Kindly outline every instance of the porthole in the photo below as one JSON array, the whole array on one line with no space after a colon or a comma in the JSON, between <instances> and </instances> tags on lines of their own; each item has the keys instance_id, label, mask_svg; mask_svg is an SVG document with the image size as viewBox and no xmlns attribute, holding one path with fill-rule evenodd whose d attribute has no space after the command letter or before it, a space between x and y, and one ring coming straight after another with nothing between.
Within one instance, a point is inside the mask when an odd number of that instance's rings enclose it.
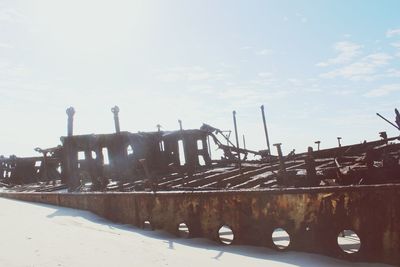
<instances>
[{"instance_id":1,"label":"porthole","mask_svg":"<svg viewBox=\"0 0 400 267\"><path fill-rule=\"evenodd\" d=\"M288 248L290 244L290 236L287 231L281 228L277 228L273 231L272 236L272 240L277 249L283 250Z\"/></svg>"},{"instance_id":2,"label":"porthole","mask_svg":"<svg viewBox=\"0 0 400 267\"><path fill-rule=\"evenodd\" d=\"M153 230L151 222L148 220L147 220L143 222L143 229L146 230Z\"/></svg>"},{"instance_id":3,"label":"porthole","mask_svg":"<svg viewBox=\"0 0 400 267\"><path fill-rule=\"evenodd\" d=\"M229 245L232 244L232 243L234 239L234 234L232 230L229 226L223 225L219 230L218 232L220 241L221 243Z\"/></svg>"},{"instance_id":4,"label":"porthole","mask_svg":"<svg viewBox=\"0 0 400 267\"><path fill-rule=\"evenodd\" d=\"M186 223L180 223L178 226L178 236L182 238L188 238L190 234L188 226L187 227Z\"/></svg>"},{"instance_id":5,"label":"porthole","mask_svg":"<svg viewBox=\"0 0 400 267\"><path fill-rule=\"evenodd\" d=\"M337 242L342 251L348 254L352 254L358 252L361 246L361 241L359 237L354 231L350 230L344 230L339 233L339 234L337 238Z\"/></svg>"}]
</instances>

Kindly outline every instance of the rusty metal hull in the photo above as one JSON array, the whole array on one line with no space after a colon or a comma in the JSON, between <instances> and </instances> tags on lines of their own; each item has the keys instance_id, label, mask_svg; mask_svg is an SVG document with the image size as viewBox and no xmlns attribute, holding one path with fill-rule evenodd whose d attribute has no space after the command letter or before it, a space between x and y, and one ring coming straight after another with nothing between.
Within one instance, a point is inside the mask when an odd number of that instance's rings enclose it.
<instances>
[{"instance_id":1,"label":"rusty metal hull","mask_svg":"<svg viewBox=\"0 0 400 267\"><path fill-rule=\"evenodd\" d=\"M381 185L282 189L245 190L186 192L155 192L61 193L28 193L2 192L0 196L20 200L44 203L73 208L87 210L116 222L142 227L145 221L150 221L153 228L162 229L174 234L178 234L178 225L183 222L187 224L191 237L203 237L219 241L218 230L223 225L227 225L233 230L234 236L233 244L261 246L274 248L271 235L274 229L283 228L289 233L291 241L288 249L322 254L354 261L379 262L400 265L400 185L396 184ZM340 249L337 243L337 235L344 230L352 230L357 233L361 241L360 251L353 254L347 254Z\"/></svg>"}]
</instances>

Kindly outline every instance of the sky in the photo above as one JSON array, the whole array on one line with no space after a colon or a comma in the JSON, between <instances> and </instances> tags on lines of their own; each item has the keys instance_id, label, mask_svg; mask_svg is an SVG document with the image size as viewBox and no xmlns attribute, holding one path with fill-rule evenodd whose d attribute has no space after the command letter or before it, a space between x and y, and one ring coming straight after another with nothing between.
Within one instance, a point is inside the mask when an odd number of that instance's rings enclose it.
<instances>
[{"instance_id":1,"label":"sky","mask_svg":"<svg viewBox=\"0 0 400 267\"><path fill-rule=\"evenodd\" d=\"M182 120L184 129L199 128L203 122L224 130L233 129L232 111L236 109L239 135L245 135L247 148L257 150L266 148L260 109L264 104L271 144L281 142L284 153L291 151L302 152L319 140L322 148L337 146L337 136L341 136L343 145L378 139L380 131L386 131L390 137L400 134L395 128L376 116L376 111L394 122L394 108L400 108L400 2L387 0L341 1L251 1L117 0L112 1L78 0L0 0L0 109L2 116L0 154L23 156L39 155L32 149L38 146L44 148L60 144L59 136L66 135L67 118L65 109L72 105L75 109L74 134L114 133L113 115L110 110L114 105L119 105L121 129L132 132L155 130L158 123L164 131L179 129L178 119Z\"/></svg>"}]
</instances>

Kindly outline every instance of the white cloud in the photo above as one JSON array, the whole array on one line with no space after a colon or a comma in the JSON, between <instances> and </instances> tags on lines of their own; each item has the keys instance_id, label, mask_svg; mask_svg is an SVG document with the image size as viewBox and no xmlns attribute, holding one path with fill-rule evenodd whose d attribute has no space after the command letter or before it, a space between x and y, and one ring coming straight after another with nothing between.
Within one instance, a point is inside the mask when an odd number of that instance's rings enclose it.
<instances>
[{"instance_id":1,"label":"white cloud","mask_svg":"<svg viewBox=\"0 0 400 267\"><path fill-rule=\"evenodd\" d=\"M400 70L398 69L390 68L392 69L388 69L386 72L386 76L389 77L400 77Z\"/></svg>"},{"instance_id":2,"label":"white cloud","mask_svg":"<svg viewBox=\"0 0 400 267\"><path fill-rule=\"evenodd\" d=\"M219 97L225 99L229 99L236 98L241 99L245 98L249 98L253 97L257 95L256 91L247 88L243 88L239 87L240 88L231 88L219 91Z\"/></svg>"},{"instance_id":3,"label":"white cloud","mask_svg":"<svg viewBox=\"0 0 400 267\"><path fill-rule=\"evenodd\" d=\"M333 48L338 52L338 55L334 58L326 60L328 61L317 63L317 66L322 67L333 65L346 63L350 61L360 54L361 53L360 48L361 50L362 46L355 43L346 41L341 41L343 42L338 42L335 44Z\"/></svg>"},{"instance_id":4,"label":"white cloud","mask_svg":"<svg viewBox=\"0 0 400 267\"><path fill-rule=\"evenodd\" d=\"M387 30L386 35L386 37L392 37L396 35L400 35L400 28L396 29L391 29Z\"/></svg>"},{"instance_id":5,"label":"white cloud","mask_svg":"<svg viewBox=\"0 0 400 267\"><path fill-rule=\"evenodd\" d=\"M13 79L16 77L21 78L28 76L31 74L31 69L26 66L27 65L21 64L11 64L8 62L4 61L0 61L0 79L4 80Z\"/></svg>"},{"instance_id":6,"label":"white cloud","mask_svg":"<svg viewBox=\"0 0 400 267\"><path fill-rule=\"evenodd\" d=\"M376 54L371 54L355 62L345 66L326 73L319 75L324 78L333 78L340 77L352 80L359 80L370 81L375 79L379 76L378 74L379 68L383 66L388 64L388 63L392 57L385 53L374 53Z\"/></svg>"},{"instance_id":7,"label":"white cloud","mask_svg":"<svg viewBox=\"0 0 400 267\"><path fill-rule=\"evenodd\" d=\"M201 85L202 84L197 84L190 87L191 92L199 93L211 96L219 101L223 101L224 105L229 106L229 108L238 107L254 107L267 100L271 100L282 99L288 96L289 92L288 88L293 89L292 86L288 86L279 82L274 76L273 73L267 72L259 72L255 78L253 79L236 83L215 84L209 83Z\"/></svg>"},{"instance_id":8,"label":"white cloud","mask_svg":"<svg viewBox=\"0 0 400 267\"><path fill-rule=\"evenodd\" d=\"M193 68L192 70L185 73L186 75L186 79L189 81L198 81L207 80L211 79L212 74L211 76L210 72L206 71L205 69L201 68L197 67L199 68Z\"/></svg>"},{"instance_id":9,"label":"white cloud","mask_svg":"<svg viewBox=\"0 0 400 267\"><path fill-rule=\"evenodd\" d=\"M272 78L268 78L266 79L254 79L249 81L249 84L259 86L264 86L262 87L269 86L267 87L275 86L277 84L277 80Z\"/></svg>"},{"instance_id":10,"label":"white cloud","mask_svg":"<svg viewBox=\"0 0 400 267\"><path fill-rule=\"evenodd\" d=\"M397 49L397 51L395 55L395 56L400 57L400 41L398 42L391 43L391 45Z\"/></svg>"},{"instance_id":11,"label":"white cloud","mask_svg":"<svg viewBox=\"0 0 400 267\"><path fill-rule=\"evenodd\" d=\"M253 48L250 46L244 46L239 49L241 50L249 50Z\"/></svg>"},{"instance_id":12,"label":"white cloud","mask_svg":"<svg viewBox=\"0 0 400 267\"><path fill-rule=\"evenodd\" d=\"M391 43L392 46L396 48L400 48L400 42L394 42L396 43Z\"/></svg>"},{"instance_id":13,"label":"white cloud","mask_svg":"<svg viewBox=\"0 0 400 267\"><path fill-rule=\"evenodd\" d=\"M305 83L301 80L296 78L288 78L287 81L290 85L291 86L296 87L298 88L303 86L304 84Z\"/></svg>"},{"instance_id":14,"label":"white cloud","mask_svg":"<svg viewBox=\"0 0 400 267\"><path fill-rule=\"evenodd\" d=\"M178 73L172 72L166 72L168 73L163 73L157 76L157 79L164 82L176 82L180 80L181 80L182 76Z\"/></svg>"},{"instance_id":15,"label":"white cloud","mask_svg":"<svg viewBox=\"0 0 400 267\"><path fill-rule=\"evenodd\" d=\"M364 96L369 97L379 97L387 95L394 92L399 92L400 90L400 84L386 84L388 85L383 85L375 89L371 90L364 95Z\"/></svg>"},{"instance_id":16,"label":"white cloud","mask_svg":"<svg viewBox=\"0 0 400 267\"><path fill-rule=\"evenodd\" d=\"M263 49L261 50L256 52L257 55L268 56L273 54L274 52L273 50L269 49Z\"/></svg>"},{"instance_id":17,"label":"white cloud","mask_svg":"<svg viewBox=\"0 0 400 267\"><path fill-rule=\"evenodd\" d=\"M306 23L308 20L309 19L300 13L297 13L295 14L297 18L299 18L302 23Z\"/></svg>"},{"instance_id":18,"label":"white cloud","mask_svg":"<svg viewBox=\"0 0 400 267\"><path fill-rule=\"evenodd\" d=\"M353 94L357 91L353 90L336 90L332 92L335 95L344 96L348 96Z\"/></svg>"},{"instance_id":19,"label":"white cloud","mask_svg":"<svg viewBox=\"0 0 400 267\"><path fill-rule=\"evenodd\" d=\"M3 21L13 23L17 23L22 22L25 20L25 16L15 9L11 8L2 8L4 9L0 9L0 21Z\"/></svg>"},{"instance_id":20,"label":"white cloud","mask_svg":"<svg viewBox=\"0 0 400 267\"><path fill-rule=\"evenodd\" d=\"M378 66L381 65L387 64L390 59L392 59L393 58L389 55L385 53L374 53L376 54L371 54L365 57L364 59L366 62L370 62L371 64L378 65Z\"/></svg>"},{"instance_id":21,"label":"white cloud","mask_svg":"<svg viewBox=\"0 0 400 267\"><path fill-rule=\"evenodd\" d=\"M277 80L274 76L273 73L267 72L261 72L257 74L257 77L249 81L250 84L252 85L263 86L267 86L269 87L275 84L276 84Z\"/></svg>"},{"instance_id":22,"label":"white cloud","mask_svg":"<svg viewBox=\"0 0 400 267\"><path fill-rule=\"evenodd\" d=\"M227 88L223 88L215 91L214 95L223 101L227 103L233 107L255 107L267 100L273 100L282 99L288 96L289 91L284 89L276 89L278 88L268 90L262 89L255 87L251 87L248 85L244 85L242 86L233 87Z\"/></svg>"},{"instance_id":23,"label":"white cloud","mask_svg":"<svg viewBox=\"0 0 400 267\"><path fill-rule=\"evenodd\" d=\"M199 85L195 84L188 87L189 91L195 93L207 94L211 95L215 93L215 88L213 86L209 85Z\"/></svg>"},{"instance_id":24,"label":"white cloud","mask_svg":"<svg viewBox=\"0 0 400 267\"><path fill-rule=\"evenodd\" d=\"M0 48L13 48L13 46L7 43L0 43Z\"/></svg>"},{"instance_id":25,"label":"white cloud","mask_svg":"<svg viewBox=\"0 0 400 267\"><path fill-rule=\"evenodd\" d=\"M270 72L261 72L257 74L258 76L264 78L268 78L272 76L273 74Z\"/></svg>"},{"instance_id":26,"label":"white cloud","mask_svg":"<svg viewBox=\"0 0 400 267\"><path fill-rule=\"evenodd\" d=\"M162 72L157 75L157 79L163 82L170 82L187 81L191 82L208 81L222 80L230 75L221 70L219 70L212 72L198 66L193 66L191 67L182 67L172 68L164 72Z\"/></svg>"}]
</instances>

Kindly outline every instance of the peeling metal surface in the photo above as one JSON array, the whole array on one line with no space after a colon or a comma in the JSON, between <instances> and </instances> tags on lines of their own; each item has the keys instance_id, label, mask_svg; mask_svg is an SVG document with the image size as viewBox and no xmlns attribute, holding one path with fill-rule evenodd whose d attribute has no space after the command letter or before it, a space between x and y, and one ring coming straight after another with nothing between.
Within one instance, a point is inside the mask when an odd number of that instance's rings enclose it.
<instances>
[{"instance_id":1,"label":"peeling metal surface","mask_svg":"<svg viewBox=\"0 0 400 267\"><path fill-rule=\"evenodd\" d=\"M400 185L373 185L373 186L314 188L249 190L217 192L212 191L194 192L163 192L153 193L149 192L125 193L1 193L0 196L17 199L88 210L113 221L143 227L144 221L149 221L154 229L161 229L178 235L178 227L181 222L189 226L189 237L204 237L218 241L218 230L223 225L230 226L234 235L233 244L263 246L275 248L271 238L273 230L280 227L289 233L291 242L287 249L317 253L354 261L380 262L400 265L400 248L399 244L400 230L398 226L400 222ZM337 242L338 235L345 230L352 230L360 237L361 247L357 253L347 254L340 249Z\"/></svg>"}]
</instances>

